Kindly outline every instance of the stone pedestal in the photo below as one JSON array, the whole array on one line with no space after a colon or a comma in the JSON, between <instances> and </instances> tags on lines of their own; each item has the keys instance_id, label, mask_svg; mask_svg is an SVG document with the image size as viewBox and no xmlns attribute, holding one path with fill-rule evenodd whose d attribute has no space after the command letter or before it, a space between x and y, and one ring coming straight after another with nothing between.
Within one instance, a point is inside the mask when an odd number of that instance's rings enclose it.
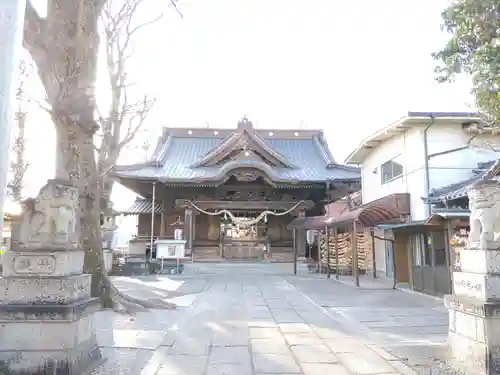
<instances>
[{"instance_id":1,"label":"stone pedestal","mask_svg":"<svg viewBox=\"0 0 500 375\"><path fill-rule=\"evenodd\" d=\"M500 374L500 248L495 231L498 227L499 212L500 192L499 186L496 182L492 184L475 186L470 189L469 194L471 213L471 230L469 238L469 245L461 253L461 271L453 273L453 287L454 294L445 297L445 304L449 311L449 335L450 359L468 374L475 374L488 375Z\"/></svg>"},{"instance_id":2,"label":"stone pedestal","mask_svg":"<svg viewBox=\"0 0 500 375\"><path fill-rule=\"evenodd\" d=\"M23 374L40 374L77 375L98 364L101 357L92 323L92 314L101 307L99 301L90 297L91 276L83 273L84 252L78 248L76 217L78 198L78 190L60 181L49 181L35 200L31 200L26 203L22 215L13 232L13 249L4 255L3 278L0 279L0 373L12 375Z\"/></svg>"}]
</instances>

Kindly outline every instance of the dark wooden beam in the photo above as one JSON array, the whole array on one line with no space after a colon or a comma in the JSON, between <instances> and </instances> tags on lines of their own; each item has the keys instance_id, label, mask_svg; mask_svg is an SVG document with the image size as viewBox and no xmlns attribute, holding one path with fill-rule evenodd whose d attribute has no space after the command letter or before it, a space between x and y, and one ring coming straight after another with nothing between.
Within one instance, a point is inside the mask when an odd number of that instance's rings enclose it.
<instances>
[{"instance_id":1,"label":"dark wooden beam","mask_svg":"<svg viewBox=\"0 0 500 375\"><path fill-rule=\"evenodd\" d=\"M230 209L247 210L267 210L286 211L294 207L298 202L265 201L218 201L214 200L212 201L198 201L192 202L198 207L202 209L225 209L232 210ZM297 206L296 210L308 210L314 207L314 201L304 201ZM177 207L191 207L191 203L184 199L176 199L175 203Z\"/></svg>"}]
</instances>

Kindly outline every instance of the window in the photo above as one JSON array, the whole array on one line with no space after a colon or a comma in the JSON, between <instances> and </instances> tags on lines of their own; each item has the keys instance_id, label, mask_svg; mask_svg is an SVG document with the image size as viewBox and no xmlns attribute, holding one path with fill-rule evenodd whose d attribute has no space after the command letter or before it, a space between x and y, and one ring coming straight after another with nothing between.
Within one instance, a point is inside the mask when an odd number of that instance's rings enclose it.
<instances>
[{"instance_id":1,"label":"window","mask_svg":"<svg viewBox=\"0 0 500 375\"><path fill-rule=\"evenodd\" d=\"M413 262L412 262L414 266L422 266L423 262L424 254L424 243L422 234L418 233L416 233L410 236L410 243L413 256Z\"/></svg>"},{"instance_id":2,"label":"window","mask_svg":"<svg viewBox=\"0 0 500 375\"><path fill-rule=\"evenodd\" d=\"M434 266L447 266L446 254L447 248L446 249L445 232L433 232L429 235L432 239L432 246L434 250Z\"/></svg>"},{"instance_id":3,"label":"window","mask_svg":"<svg viewBox=\"0 0 500 375\"><path fill-rule=\"evenodd\" d=\"M427 234L423 234L424 240L423 257L422 261L423 259L422 265L425 266L432 266L432 254L433 238Z\"/></svg>"},{"instance_id":4,"label":"window","mask_svg":"<svg viewBox=\"0 0 500 375\"><path fill-rule=\"evenodd\" d=\"M402 175L403 173L403 166L400 164L392 160L391 160L381 165L381 180L382 184L387 182Z\"/></svg>"}]
</instances>

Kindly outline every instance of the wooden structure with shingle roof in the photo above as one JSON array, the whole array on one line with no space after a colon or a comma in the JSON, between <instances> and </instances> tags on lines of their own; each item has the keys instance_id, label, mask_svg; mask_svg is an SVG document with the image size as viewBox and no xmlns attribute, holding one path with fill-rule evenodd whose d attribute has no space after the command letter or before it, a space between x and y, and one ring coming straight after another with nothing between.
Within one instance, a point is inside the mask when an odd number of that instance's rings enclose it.
<instances>
[{"instance_id":1,"label":"wooden structure with shingle roof","mask_svg":"<svg viewBox=\"0 0 500 375\"><path fill-rule=\"evenodd\" d=\"M268 212L254 227L258 227L257 237L270 245L271 250L289 251L292 247L294 238L293 231L286 227L294 218L323 215L325 204L360 189L360 173L359 168L336 164L331 154L322 131L305 129L295 130L269 130L255 129L250 121L244 118L235 129L196 128L165 128L150 160L146 163L116 167L116 176L119 182L142 197L126 213L139 215L138 235L150 236L153 190L155 194L154 236L173 238L175 228L182 223L188 251L195 248L197 255L202 255L203 251L223 247L229 233L222 233L222 227L234 217L256 220L260 214ZM305 231L300 230L295 234L301 255L305 247ZM221 210L228 210L225 214L216 215Z\"/></svg>"}]
</instances>

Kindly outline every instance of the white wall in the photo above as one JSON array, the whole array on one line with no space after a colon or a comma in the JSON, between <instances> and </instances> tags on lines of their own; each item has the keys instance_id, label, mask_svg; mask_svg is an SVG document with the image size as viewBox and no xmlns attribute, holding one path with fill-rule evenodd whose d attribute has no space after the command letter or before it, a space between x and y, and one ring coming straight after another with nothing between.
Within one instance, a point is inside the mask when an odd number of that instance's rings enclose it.
<instances>
[{"instance_id":1,"label":"white wall","mask_svg":"<svg viewBox=\"0 0 500 375\"><path fill-rule=\"evenodd\" d=\"M474 137L474 135L461 130L455 126L449 126L443 125L441 126L431 127L428 132L428 152L431 157L429 161L429 171L430 185L431 189L441 187L467 179L473 176L472 170L477 168L478 163L494 160L500 157L500 153L484 147L486 143L500 143L500 136L482 135ZM447 154L432 157L433 154L461 147L466 146L471 138L473 138L470 142L472 147Z\"/></svg>"},{"instance_id":2,"label":"white wall","mask_svg":"<svg viewBox=\"0 0 500 375\"><path fill-rule=\"evenodd\" d=\"M362 192L363 204L394 193L410 193L412 218L415 220L415 215L420 216L424 210L421 198L424 194L425 187L423 183L424 179L423 167L424 152L421 129L411 129L392 138L383 143L376 148L367 156L362 165ZM391 181L382 184L380 166L391 159L403 165L404 169L403 175Z\"/></svg>"},{"instance_id":3,"label":"white wall","mask_svg":"<svg viewBox=\"0 0 500 375\"><path fill-rule=\"evenodd\" d=\"M362 192L363 204L393 193L410 193L412 220L416 221L426 219L426 207L421 198L426 196L425 187L424 148L423 138L424 126L410 129L382 143L367 156L362 165ZM433 157L429 161L429 169L430 189L441 187L464 180L473 176L472 170L476 168L479 162L489 161L500 157L500 153L490 150L473 147L467 149ZM474 135L464 131L460 125L447 125L435 124L429 128L427 135L429 155L466 146L468 141ZM381 182L380 166L387 161L393 159L404 166L404 172L402 176L383 184ZM487 143L500 143L500 137L486 136L477 136L471 141L472 145L483 146Z\"/></svg>"}]
</instances>

